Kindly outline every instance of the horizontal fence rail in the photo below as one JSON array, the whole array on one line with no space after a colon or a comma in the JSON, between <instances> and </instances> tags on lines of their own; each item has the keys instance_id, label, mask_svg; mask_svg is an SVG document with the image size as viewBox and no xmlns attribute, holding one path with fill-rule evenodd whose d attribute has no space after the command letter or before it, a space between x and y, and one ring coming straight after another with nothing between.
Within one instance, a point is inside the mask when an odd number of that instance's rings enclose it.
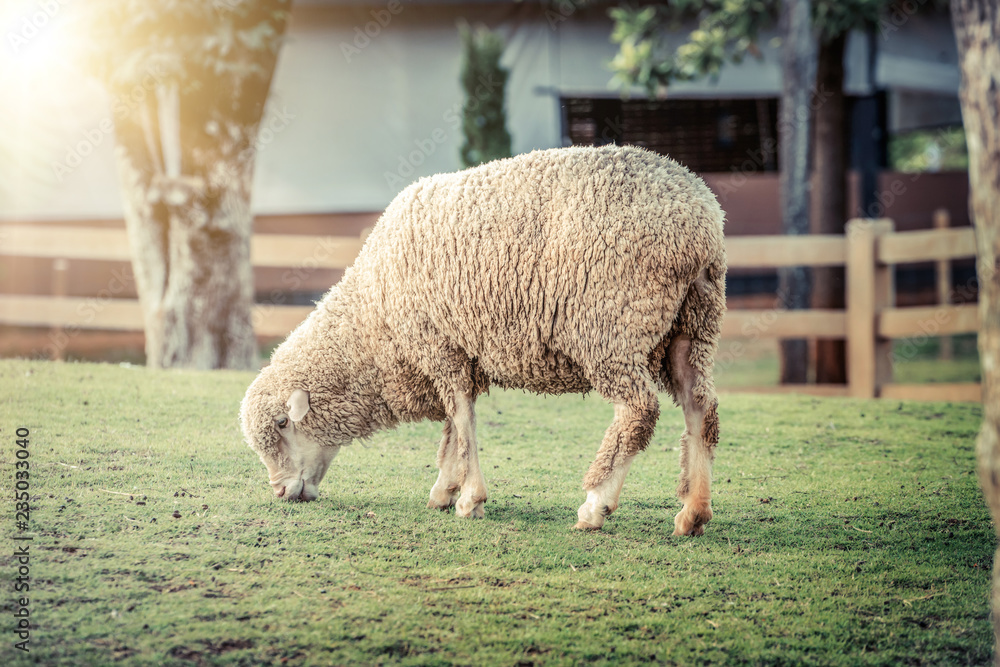
<instances>
[{"instance_id":1,"label":"horizontal fence rail","mask_svg":"<svg viewBox=\"0 0 1000 667\"><path fill-rule=\"evenodd\" d=\"M896 339L920 335L940 336L979 332L979 309L977 304L962 304L964 305L911 307L903 308L885 308L877 317L877 331L879 336Z\"/></svg>"},{"instance_id":2,"label":"horizontal fence rail","mask_svg":"<svg viewBox=\"0 0 1000 667\"><path fill-rule=\"evenodd\" d=\"M769 269L793 266L845 266L847 275L846 310L809 309L792 311L780 309L730 310L723 323L724 338L840 338L848 340L848 386L795 385L765 388L760 391L800 391L819 395L931 400L979 400L982 388L977 383L905 385L891 382L891 340L978 332L979 308L974 304L894 308L893 265L901 263L942 262L975 256L975 237L971 228L894 233L891 220L852 220L845 235L729 237L726 242L730 269ZM143 319L138 300L91 297L0 295L0 325L128 331L142 331ZM57 271L65 268L65 260L130 262L132 255L125 229L37 225L0 225L0 255L57 259ZM360 237L254 234L251 240L251 261L254 267L347 269L364 245ZM255 331L260 336L281 337L295 328L313 309L307 306L257 304L252 312Z\"/></svg>"},{"instance_id":3,"label":"horizontal fence rail","mask_svg":"<svg viewBox=\"0 0 1000 667\"><path fill-rule=\"evenodd\" d=\"M787 310L760 310L740 309L728 311L723 322L722 336L726 338L749 337L757 334L762 337L777 338L807 338L811 337L844 338L847 333L847 320L844 311L829 309L818 309L791 311Z\"/></svg>"},{"instance_id":4,"label":"horizontal fence rail","mask_svg":"<svg viewBox=\"0 0 1000 667\"><path fill-rule=\"evenodd\" d=\"M796 266L844 266L846 259L846 243L843 235L809 235L805 236L779 236L733 237L727 238L727 259L729 268L774 268Z\"/></svg>"},{"instance_id":5,"label":"horizontal fence rail","mask_svg":"<svg viewBox=\"0 0 1000 667\"><path fill-rule=\"evenodd\" d=\"M923 231L913 231L904 233L888 234L879 239L878 248L878 261L888 264L957 259L976 256L974 231L971 227L962 229L939 229Z\"/></svg>"},{"instance_id":6,"label":"horizontal fence rail","mask_svg":"<svg viewBox=\"0 0 1000 667\"><path fill-rule=\"evenodd\" d=\"M0 295L0 324L31 327L44 327L57 326L65 328L119 331L141 331L143 324L142 312L138 299L102 299L94 298ZM314 307L259 304L253 307L252 316L255 333L260 336L277 337L285 336L308 316Z\"/></svg>"},{"instance_id":7,"label":"horizontal fence rail","mask_svg":"<svg viewBox=\"0 0 1000 667\"><path fill-rule=\"evenodd\" d=\"M83 260L114 261L131 261L132 254L125 229L119 229L17 225L0 227L0 255ZM346 269L361 250L364 241L355 237L286 235L276 234L254 234L251 239L251 263L256 267L293 267L305 265L318 268Z\"/></svg>"}]
</instances>

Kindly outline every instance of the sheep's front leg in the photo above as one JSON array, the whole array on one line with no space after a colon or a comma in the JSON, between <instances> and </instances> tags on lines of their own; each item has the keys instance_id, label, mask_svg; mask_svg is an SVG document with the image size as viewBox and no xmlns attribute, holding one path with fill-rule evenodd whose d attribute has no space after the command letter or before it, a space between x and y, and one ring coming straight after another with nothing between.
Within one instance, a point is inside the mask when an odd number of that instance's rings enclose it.
<instances>
[{"instance_id":1,"label":"sheep's front leg","mask_svg":"<svg viewBox=\"0 0 1000 667\"><path fill-rule=\"evenodd\" d=\"M455 413L452 418L454 426L456 447L456 458L461 478L461 495L456 504L456 514L461 517L484 518L484 504L487 499L486 483L479 465L474 408L474 397L467 395L459 395L455 402Z\"/></svg>"},{"instance_id":2,"label":"sheep's front leg","mask_svg":"<svg viewBox=\"0 0 1000 667\"><path fill-rule=\"evenodd\" d=\"M455 401L454 414L446 419L443 436L439 448L437 460L439 475L430 493L429 508L445 511L455 505L457 516L484 518L484 504L487 498L486 484L479 465L475 428L474 400L467 396L461 396Z\"/></svg>"},{"instance_id":3,"label":"sheep's front leg","mask_svg":"<svg viewBox=\"0 0 1000 667\"><path fill-rule=\"evenodd\" d=\"M462 475L459 466L457 455L458 444L452 419L446 417L443 436L439 448L437 458L437 465L439 469L439 475L430 493L428 508L446 511L456 504L461 486Z\"/></svg>"}]
</instances>

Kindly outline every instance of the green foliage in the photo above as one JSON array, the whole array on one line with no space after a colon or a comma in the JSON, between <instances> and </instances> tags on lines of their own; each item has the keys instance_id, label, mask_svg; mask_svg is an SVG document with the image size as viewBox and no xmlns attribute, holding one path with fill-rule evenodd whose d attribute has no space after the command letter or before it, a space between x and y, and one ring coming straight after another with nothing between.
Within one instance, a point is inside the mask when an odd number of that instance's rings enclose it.
<instances>
[{"instance_id":1,"label":"green foliage","mask_svg":"<svg viewBox=\"0 0 1000 667\"><path fill-rule=\"evenodd\" d=\"M481 460L491 488L486 520L472 522L426 509L440 424L410 424L345 449L334 462L316 503L286 504L272 498L263 466L241 440L235 415L252 373L156 371L107 365L4 361L0 365L0 466L9 477L14 469L14 429L30 427L32 653L6 648L4 665L496 664L931 665L987 664L990 660L989 579L995 536L974 475L974 441L981 417L980 406L773 396L721 396L722 433L715 469L714 518L702 539L671 537L681 413L663 396L661 420L649 449L633 465L618 510L599 533L570 530L583 495L578 484L613 413L597 396L544 397L496 390L477 403ZM12 578L15 563L10 552L0 556L0 568Z\"/></svg>"},{"instance_id":2,"label":"green foliage","mask_svg":"<svg viewBox=\"0 0 1000 667\"><path fill-rule=\"evenodd\" d=\"M467 25L460 25L460 34L463 47L463 65L461 75L461 83L466 95L462 113L462 124L464 140L461 150L461 157L464 167L475 166L492 160L511 156L511 137L506 127L505 102L505 88L510 73L499 64L505 46L501 35L482 26L474 29Z\"/></svg>"},{"instance_id":3,"label":"green foliage","mask_svg":"<svg viewBox=\"0 0 1000 667\"><path fill-rule=\"evenodd\" d=\"M725 62L739 63L748 55L759 56L758 41L761 31L777 23L781 0L674 0L669 2L637 8L623 6L610 9L609 14L615 23L610 40L619 45L619 51L609 65L615 73L612 84L626 90L632 86L644 87L650 95L655 95L671 82L717 76ZM864 29L876 25L881 17L893 4L893 0L817 0L812 3L814 24L821 38L827 40L853 29ZM675 32L683 21L697 19L698 25L682 45L672 50L668 38L669 33Z\"/></svg>"},{"instance_id":4,"label":"green foliage","mask_svg":"<svg viewBox=\"0 0 1000 667\"><path fill-rule=\"evenodd\" d=\"M896 5L896 0L819 0L813 2L813 23L821 38L827 40L849 32L853 30L867 30L877 26L879 22Z\"/></svg>"},{"instance_id":5,"label":"green foliage","mask_svg":"<svg viewBox=\"0 0 1000 667\"><path fill-rule=\"evenodd\" d=\"M641 9L622 7L609 9L609 14L615 23L611 37L612 41L620 45L619 52L609 64L615 73L614 82L621 86L639 85L645 87L652 95L659 88L674 80L691 80L705 75L716 76L727 59L738 63L748 53L756 53L755 41L759 32L771 22L776 4L775 0L710 0L703 2L680 0L676 2L648 6ZM670 53L666 33L677 28L681 21L692 16L699 16L699 25L690 35L687 42Z\"/></svg>"},{"instance_id":6,"label":"green foliage","mask_svg":"<svg viewBox=\"0 0 1000 667\"><path fill-rule=\"evenodd\" d=\"M205 73L228 77L236 81L254 77L270 77L272 63L279 49L290 11L291 0L94 0L88 4L89 32L92 38L91 65L96 75L113 87L131 87L153 74L159 79L194 85Z\"/></svg>"},{"instance_id":7,"label":"green foliage","mask_svg":"<svg viewBox=\"0 0 1000 667\"><path fill-rule=\"evenodd\" d=\"M968 154L964 130L961 126L931 130L920 130L897 134L890 137L888 144L889 158L892 169L912 173L930 171L934 166L938 170L959 170L963 171L968 169Z\"/></svg>"}]
</instances>

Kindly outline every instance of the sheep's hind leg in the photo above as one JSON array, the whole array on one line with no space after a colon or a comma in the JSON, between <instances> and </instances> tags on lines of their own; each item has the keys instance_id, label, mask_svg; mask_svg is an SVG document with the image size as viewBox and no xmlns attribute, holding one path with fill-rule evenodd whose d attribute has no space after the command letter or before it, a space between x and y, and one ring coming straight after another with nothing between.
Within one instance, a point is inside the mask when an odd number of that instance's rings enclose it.
<instances>
[{"instance_id":1,"label":"sheep's hind leg","mask_svg":"<svg viewBox=\"0 0 1000 667\"><path fill-rule=\"evenodd\" d=\"M445 421L444 431L437 455L437 465L439 469L439 475L430 493L428 508L446 511L456 504L461 486L461 474L458 468L457 451L458 444L452 419L448 417Z\"/></svg>"},{"instance_id":2,"label":"sheep's hind leg","mask_svg":"<svg viewBox=\"0 0 1000 667\"><path fill-rule=\"evenodd\" d=\"M636 372L625 384L632 387L642 387L629 396L615 397L613 389L595 384L595 388L606 398L615 402L615 416L605 435L596 457L584 479L583 487L587 492L587 499L578 511L578 521L574 528L586 530L596 530L602 527L607 516L616 510L623 485L635 455L647 447L653 432L659 413L658 401L647 369Z\"/></svg>"},{"instance_id":3,"label":"sheep's hind leg","mask_svg":"<svg viewBox=\"0 0 1000 667\"><path fill-rule=\"evenodd\" d=\"M460 395L456 397L454 413L452 419L454 427L456 448L453 457L457 464L461 478L460 482L461 494L455 505L457 516L469 518L481 518L485 517L484 504L487 499L486 483L479 465L474 406L474 398L468 395Z\"/></svg>"},{"instance_id":4,"label":"sheep's hind leg","mask_svg":"<svg viewBox=\"0 0 1000 667\"><path fill-rule=\"evenodd\" d=\"M714 345L684 336L679 336L671 342L669 349L671 376L675 398L683 409L686 429L681 439L680 467L681 471L677 493L683 504L682 510L676 515L674 535L701 536L704 531L704 525L712 519L711 496L711 472L718 436L717 398L709 374Z\"/></svg>"}]
</instances>

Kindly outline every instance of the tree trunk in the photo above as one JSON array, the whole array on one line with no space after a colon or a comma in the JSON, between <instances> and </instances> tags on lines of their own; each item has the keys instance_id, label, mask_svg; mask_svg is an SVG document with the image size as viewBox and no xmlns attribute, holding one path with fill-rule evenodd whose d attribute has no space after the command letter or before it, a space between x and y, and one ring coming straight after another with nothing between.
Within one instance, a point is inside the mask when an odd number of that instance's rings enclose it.
<instances>
[{"instance_id":1,"label":"tree trunk","mask_svg":"<svg viewBox=\"0 0 1000 667\"><path fill-rule=\"evenodd\" d=\"M977 443L980 482L996 526L1000 532L1000 92L1000 9L995 0L951 0L951 10L960 59L961 81L960 96L969 156L970 208L976 231L978 260L980 330L978 343L982 370L984 419ZM1000 550L994 559L991 603L995 642L1000 636ZM1000 657L995 650L994 665L1000 665Z\"/></svg>"},{"instance_id":2,"label":"tree trunk","mask_svg":"<svg viewBox=\"0 0 1000 667\"><path fill-rule=\"evenodd\" d=\"M138 67L125 68L114 78L116 149L126 220L145 329L147 364L152 367L249 368L256 367L256 343L252 326L253 280L250 252L252 225L250 202L257 139L285 25L287 2L266 0L252 5L235 5L210 14L211 28L221 35L237 34L237 38L226 53L227 63L185 53L164 55L179 59L183 66L157 72L155 61L140 75ZM280 132L288 117L271 120L270 129Z\"/></svg>"},{"instance_id":3,"label":"tree trunk","mask_svg":"<svg viewBox=\"0 0 1000 667\"><path fill-rule=\"evenodd\" d=\"M123 190L125 216L144 321L148 367L231 368L253 368L257 354L252 324L253 280L250 252L252 225L250 198L253 169L253 144L258 126L230 123L226 133L227 148L215 152L214 163L188 176L180 172L178 163L171 166L171 155L181 156L182 145L179 135L153 131L151 118L158 117L157 128L162 129L170 112L160 113L164 99L149 96L143 106L116 124L118 166ZM160 137L159 143L150 143L149 136Z\"/></svg>"},{"instance_id":4,"label":"tree trunk","mask_svg":"<svg viewBox=\"0 0 1000 667\"><path fill-rule=\"evenodd\" d=\"M843 90L846 32L820 45L817 69L817 90L813 97L814 111L814 212L813 232L819 234L843 234L847 218L846 142L845 137L845 106ZM812 307L823 309L845 309L845 270L841 267L817 267L812 270ZM846 341L839 339L821 339L816 342L816 383L846 384Z\"/></svg>"},{"instance_id":5,"label":"tree trunk","mask_svg":"<svg viewBox=\"0 0 1000 667\"><path fill-rule=\"evenodd\" d=\"M129 146L118 146L119 169L125 192L125 215L133 256L133 262L144 318L148 367L231 368L254 368L256 347L251 318L253 299L253 279L250 255L251 218L249 208L249 174L240 174L237 183L227 184L222 193L214 192L204 183L191 178L186 187L171 186L165 177L146 178ZM165 189L179 200L185 196L184 204L172 205L160 201ZM229 201L215 208L205 204L216 196ZM233 164L234 173L251 171L249 164Z\"/></svg>"},{"instance_id":6,"label":"tree trunk","mask_svg":"<svg viewBox=\"0 0 1000 667\"><path fill-rule=\"evenodd\" d=\"M811 28L811 9L809 0L783 0L781 14L783 40L782 55L782 91L779 127L781 172L780 176L783 230L785 234L800 235L809 233L810 195L809 188L810 140L810 99L816 76L816 40ZM810 291L809 270L805 267L791 267L779 271L779 304L793 310L808 308ZM808 378L808 348L806 340L781 340L781 383L805 383Z\"/></svg>"}]
</instances>

